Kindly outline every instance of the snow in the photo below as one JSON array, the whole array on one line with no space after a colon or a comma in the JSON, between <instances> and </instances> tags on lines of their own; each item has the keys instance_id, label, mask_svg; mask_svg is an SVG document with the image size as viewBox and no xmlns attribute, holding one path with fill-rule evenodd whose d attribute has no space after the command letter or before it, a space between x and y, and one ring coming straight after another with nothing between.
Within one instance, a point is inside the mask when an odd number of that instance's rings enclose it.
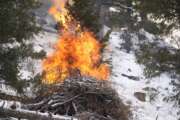
<instances>
[{"instance_id":1,"label":"snow","mask_svg":"<svg viewBox=\"0 0 180 120\"><path fill-rule=\"evenodd\" d=\"M134 51L127 53L125 50L121 49L121 45L124 41L123 37L119 37L124 33L122 32L128 29L123 28L118 32L111 32L108 48L108 53L110 49L110 52L108 58L110 59L112 66L112 73L111 77L112 85L117 91L120 97L126 104L130 105L132 112L132 120L177 120L179 116L176 114L179 112L173 102L168 101L164 100L169 97L173 92L173 85L171 85L172 79L168 73L164 73L159 76L152 78L147 79L143 74L144 66L137 63L136 58ZM43 49L49 56L53 51L53 47L55 42L57 41L58 37L57 33L49 32L42 32L33 39L32 38L33 48L35 52L39 52ZM21 70L19 74L22 79L29 79L33 76L37 75L37 74L42 72L42 68L41 64L42 60L36 60L28 58L22 62L20 66ZM0 92L4 92L4 93L12 95L16 95L16 91L5 85L0 85ZM139 32L144 35L149 42L153 42L153 39L155 39L154 35L150 34L142 29ZM141 92L146 94L146 101L139 101L134 95L135 92ZM131 40L133 44L135 49L138 49L138 38L135 34L131 34ZM132 80L121 75L124 74L131 76L135 76L139 78L139 80ZM162 46L166 46L170 44L171 38L166 36L165 38L167 42L165 43L161 43ZM11 102L5 101L4 107L8 107L15 102ZM172 34L176 37L180 35L179 31L176 31ZM118 12L115 8L110 8L110 11ZM104 29L105 34L109 29L105 26ZM2 106L4 102L0 100L0 106ZM153 90L144 90L147 88L151 88ZM28 91L31 92L31 90L29 87ZM152 96L156 96L153 98L152 100Z\"/></svg>"},{"instance_id":2,"label":"snow","mask_svg":"<svg viewBox=\"0 0 180 120\"><path fill-rule=\"evenodd\" d=\"M168 73L164 73L157 77L149 79L146 78L143 73L144 66L137 63L136 61L136 57L133 51L127 53L125 50L121 49L121 44L125 41L121 36L126 29L121 29L121 32L113 32L111 33L108 47L110 51L109 56L112 66L112 72L111 79L113 87L117 90L121 99L127 104L130 105L132 112L132 120L177 120L178 116L177 113L179 109L175 107L173 102L169 102L164 99L168 98L173 92L173 86L170 84L172 80ZM54 44L58 40L57 34L48 32L41 33L32 40L34 47L34 51L37 52L44 50L48 55L52 53ZM37 74L42 72L41 60L34 60L28 57L22 65L20 74L22 78L26 79L31 77ZM4 85L0 85L0 91L7 94L16 95L16 92ZM134 95L135 92L141 92L146 94L146 101L144 102L138 100ZM145 35L147 40L149 40L149 42L153 42L153 40L156 37L152 35L143 30L138 31ZM138 49L138 37L134 34L130 34L134 47L134 48ZM139 78L139 80L132 80L126 77L122 76L124 74L131 76L135 76ZM14 102L6 102L4 106L8 108ZM144 90L151 87L152 91ZM163 45L167 46L167 43L160 43ZM0 101L0 106L4 104ZM150 97L155 96L153 99ZM29 93L31 90L29 88Z\"/></svg>"},{"instance_id":3,"label":"snow","mask_svg":"<svg viewBox=\"0 0 180 120\"><path fill-rule=\"evenodd\" d=\"M119 14L120 10L118 10L118 9L114 7L111 7L110 6L109 11L114 12L118 12Z\"/></svg>"},{"instance_id":4,"label":"snow","mask_svg":"<svg viewBox=\"0 0 180 120\"><path fill-rule=\"evenodd\" d=\"M53 51L53 47L58 38L56 33L43 32L38 35L34 37L32 41L33 47L34 52L39 52L43 50L44 51L48 54L47 55L51 54ZM21 79L30 79L37 75L37 74L42 72L42 60L40 60L29 58L27 58L21 62L20 65L20 71L19 76L20 74Z\"/></svg>"},{"instance_id":5,"label":"snow","mask_svg":"<svg viewBox=\"0 0 180 120\"><path fill-rule=\"evenodd\" d=\"M6 101L0 100L0 106L4 108L9 108L13 105L15 104L18 108L19 107L22 105L18 102L10 101Z\"/></svg>"},{"instance_id":6,"label":"snow","mask_svg":"<svg viewBox=\"0 0 180 120\"><path fill-rule=\"evenodd\" d=\"M167 44L168 42L169 46L171 46L176 48L180 48L180 31L179 26L175 26L170 30L170 34L168 33L163 34L162 37ZM149 14L147 15L148 19L149 20L155 23L159 24L163 22L164 20L165 25L171 26L170 25L175 23L177 21L171 20L167 20L164 18L159 19L161 18L155 18L154 20L153 14Z\"/></svg>"},{"instance_id":7,"label":"snow","mask_svg":"<svg viewBox=\"0 0 180 120\"><path fill-rule=\"evenodd\" d=\"M0 100L0 107L4 108L5 109L11 109L11 106L14 105L16 106L16 111L19 112L29 113L38 114L44 116L49 116L49 113L43 113L36 111L32 111L21 109L21 105L22 107L21 103L12 101L8 101ZM53 115L53 118L57 119L55 118L66 120L76 120L78 119L67 116Z\"/></svg>"},{"instance_id":8,"label":"snow","mask_svg":"<svg viewBox=\"0 0 180 120\"><path fill-rule=\"evenodd\" d=\"M167 35L165 35L162 37L166 40L164 41L174 47L179 49L180 47L180 29L173 29L171 34Z\"/></svg>"},{"instance_id":9,"label":"snow","mask_svg":"<svg viewBox=\"0 0 180 120\"><path fill-rule=\"evenodd\" d=\"M152 78L148 79L143 75L144 66L137 63L136 58L134 51L127 53L125 50L121 49L121 45L125 40L120 36L128 29L123 29L119 32L111 32L108 48L110 51L109 56L108 56L111 61L112 67L112 74L111 79L113 87L116 89L120 96L120 97L125 103L130 105L132 112L132 120L177 120L178 116L177 113L179 109L175 107L173 102L169 102L164 99L168 98L173 92L173 86L170 84L172 80L168 73L164 73L157 77ZM38 35L33 41L35 51L38 52L42 50L46 51L48 55L52 53L54 44L58 38L56 34L52 33L45 32ZM144 35L145 35L147 40L152 43L155 38L155 35L150 34L142 29L139 32ZM134 95L135 92L141 92L146 94L146 101L144 102L138 100ZM131 40L133 44L135 49L138 49L138 42L139 44L138 38L136 34L131 33ZM42 72L41 60L38 62L34 62L35 69L36 73ZM121 75L124 74L131 76L135 76L139 78L139 80L132 80ZM27 77L29 73L28 74L29 69L26 69L23 77ZM161 42L160 44L163 46L168 46L168 43ZM153 89L151 91L144 90L147 88Z\"/></svg>"},{"instance_id":10,"label":"snow","mask_svg":"<svg viewBox=\"0 0 180 120\"><path fill-rule=\"evenodd\" d=\"M11 87L7 85L4 84L0 84L0 93L5 93L11 95L16 96L17 94L16 90L15 90Z\"/></svg>"},{"instance_id":11,"label":"snow","mask_svg":"<svg viewBox=\"0 0 180 120\"><path fill-rule=\"evenodd\" d=\"M33 39L34 49L33 47L34 51L38 52L42 50L43 50L47 53L49 54L53 52L53 47L55 42L57 41L58 37L57 33L43 32L38 35L34 37L36 38Z\"/></svg>"},{"instance_id":12,"label":"snow","mask_svg":"<svg viewBox=\"0 0 180 120\"><path fill-rule=\"evenodd\" d=\"M132 116L132 120L177 120L178 116L177 114L178 110L178 108L174 107L174 103L172 102L165 101L165 98L168 98L173 92L173 86L170 84L172 80L168 73L161 74L160 76L149 79L146 78L143 73L144 66L137 63L136 61L136 57L134 53L134 52L127 53L126 51L122 50L119 49L124 40L120 37L123 33L123 31L119 31L121 32L114 32L110 35L109 46L111 50L111 54L112 74L111 79L113 87L117 90L119 94L121 99L126 103L130 105L132 110L133 115ZM134 95L135 92L141 92L146 94L146 101L144 102L138 100ZM138 81L132 80L123 76L122 75L122 74L126 74L132 76L136 76L141 79ZM150 34L146 33L145 32L146 37L150 40L154 38L154 36ZM133 33L132 36L132 41L137 41L137 37ZM146 91L145 88L153 88L154 91ZM155 98L152 101L151 96L155 94Z\"/></svg>"},{"instance_id":13,"label":"snow","mask_svg":"<svg viewBox=\"0 0 180 120\"><path fill-rule=\"evenodd\" d=\"M53 47L55 42L57 41L58 37L57 33L47 32L42 32L40 33L32 38L33 39L28 41L30 42L26 44L33 44L33 48L34 52L41 52L39 51L44 50L48 55L52 53L53 51ZM28 57L21 61L19 65L19 74L18 74L20 78L25 80L29 80L36 76L38 74L42 73L42 60L40 59L33 59L30 57ZM0 85L0 91L1 93L5 93L11 95L17 95L17 94L16 90L15 90L11 87L7 85L1 84ZM31 88L27 88L27 94L32 96L31 94L32 90Z\"/></svg>"},{"instance_id":14,"label":"snow","mask_svg":"<svg viewBox=\"0 0 180 120\"><path fill-rule=\"evenodd\" d=\"M43 113L36 111L30 111L19 109L16 111L28 113L38 114L44 116L49 116L49 113ZM58 118L56 119L69 120L78 120L76 118L68 117L69 116L65 117L67 116L54 115L53 116L54 119Z\"/></svg>"},{"instance_id":15,"label":"snow","mask_svg":"<svg viewBox=\"0 0 180 120\"><path fill-rule=\"evenodd\" d=\"M108 26L104 25L103 26L102 31L103 37L111 30Z\"/></svg>"}]
</instances>

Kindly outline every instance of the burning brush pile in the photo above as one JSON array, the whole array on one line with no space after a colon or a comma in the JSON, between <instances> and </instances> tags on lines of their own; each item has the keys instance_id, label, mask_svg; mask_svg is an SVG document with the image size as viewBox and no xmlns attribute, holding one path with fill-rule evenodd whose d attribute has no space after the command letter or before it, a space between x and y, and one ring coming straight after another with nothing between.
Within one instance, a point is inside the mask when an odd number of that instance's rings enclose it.
<instances>
[{"instance_id":1,"label":"burning brush pile","mask_svg":"<svg viewBox=\"0 0 180 120\"><path fill-rule=\"evenodd\" d=\"M26 108L33 111L48 112L59 115L63 115L74 116L82 120L128 120L129 108L123 104L114 90L110 86L107 81L110 75L110 70L107 64L102 62L101 49L101 45L93 34L86 28L82 28L79 22L74 19L66 7L68 0L53 0L53 6L49 9L49 13L52 15L59 25L59 39L55 45L53 53L43 60L43 86L39 93L38 97L34 100L36 104L27 105Z\"/></svg>"},{"instance_id":2,"label":"burning brush pile","mask_svg":"<svg viewBox=\"0 0 180 120\"><path fill-rule=\"evenodd\" d=\"M37 98L35 99L33 104L27 105L26 104L26 109L33 111L38 111L47 113L48 112L53 114L54 115L60 115L73 116L73 117L78 119L79 120L128 120L128 119L130 112L129 107L124 105L120 99L119 98L118 94L110 87L108 82L102 81L96 81L95 79L91 79L84 77L80 77L82 78L76 78L66 79L63 83L59 85L55 84L53 85L43 86Z\"/></svg>"},{"instance_id":3,"label":"burning brush pile","mask_svg":"<svg viewBox=\"0 0 180 120\"><path fill-rule=\"evenodd\" d=\"M43 60L43 74L42 83L39 87L36 98L28 98L24 99L11 97L14 101L18 101L23 104L17 106L16 103L10 105L9 104L10 108L0 108L0 116L4 115L7 117L13 117L21 119L38 120L70 120L71 117L76 118L80 120L128 120L129 113L129 107L123 104L120 99L117 93L111 88L111 84L107 81L110 75L110 70L107 64L102 61L101 50L101 45L93 34L86 28L82 28L79 22L74 19L66 7L68 0L53 0L53 6L49 9L49 13L52 15L59 25L59 39L55 45L53 53Z\"/></svg>"}]
</instances>

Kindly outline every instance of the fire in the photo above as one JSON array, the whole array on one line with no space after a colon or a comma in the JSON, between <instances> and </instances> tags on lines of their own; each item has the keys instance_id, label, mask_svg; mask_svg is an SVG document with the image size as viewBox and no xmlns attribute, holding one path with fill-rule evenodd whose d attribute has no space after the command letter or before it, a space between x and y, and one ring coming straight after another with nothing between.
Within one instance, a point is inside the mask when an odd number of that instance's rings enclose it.
<instances>
[{"instance_id":1,"label":"fire","mask_svg":"<svg viewBox=\"0 0 180 120\"><path fill-rule=\"evenodd\" d=\"M71 76L74 72L77 74L78 71L80 75L86 76L90 76L99 80L107 80L109 76L109 68L107 64L103 63L101 63L101 58L102 60L100 53L101 48L101 44L98 42L93 34L87 30L82 30L79 23L70 15L68 10L65 8L66 4L69 1L65 0L53 0L54 5L49 9L49 13L53 16L56 21L62 25L61 35L60 33L59 37L59 41L55 44L54 53L43 60L43 67L44 75L43 82L47 84L50 84L62 82L67 78Z\"/></svg>"}]
</instances>

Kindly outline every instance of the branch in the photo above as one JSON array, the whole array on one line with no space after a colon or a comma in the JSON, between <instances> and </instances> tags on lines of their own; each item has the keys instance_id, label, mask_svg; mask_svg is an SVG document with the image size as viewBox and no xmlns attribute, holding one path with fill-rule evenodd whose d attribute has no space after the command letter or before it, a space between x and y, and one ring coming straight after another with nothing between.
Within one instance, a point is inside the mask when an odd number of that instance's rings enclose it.
<instances>
[{"instance_id":1,"label":"branch","mask_svg":"<svg viewBox=\"0 0 180 120\"><path fill-rule=\"evenodd\" d=\"M119 3L118 5L122 8L127 9L134 11L135 10L131 7L129 7L123 4Z\"/></svg>"},{"instance_id":2,"label":"branch","mask_svg":"<svg viewBox=\"0 0 180 120\"><path fill-rule=\"evenodd\" d=\"M0 93L0 99L3 100L13 101L17 101L23 103L29 103L33 100L30 98L25 97L27 98L24 97L20 97L11 95L8 95L4 93Z\"/></svg>"},{"instance_id":3,"label":"branch","mask_svg":"<svg viewBox=\"0 0 180 120\"><path fill-rule=\"evenodd\" d=\"M56 105L52 105L53 108L55 108L59 106L63 105L70 102L79 97L83 95L82 94L78 94L80 95L77 95L63 102L55 104Z\"/></svg>"}]
</instances>

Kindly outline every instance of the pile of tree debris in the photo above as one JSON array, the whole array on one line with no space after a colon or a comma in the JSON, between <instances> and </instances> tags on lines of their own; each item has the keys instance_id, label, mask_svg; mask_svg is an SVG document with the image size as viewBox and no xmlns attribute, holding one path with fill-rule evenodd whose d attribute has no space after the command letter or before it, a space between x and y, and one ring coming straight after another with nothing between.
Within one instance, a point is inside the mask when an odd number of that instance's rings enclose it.
<instances>
[{"instance_id":1,"label":"pile of tree debris","mask_svg":"<svg viewBox=\"0 0 180 120\"><path fill-rule=\"evenodd\" d=\"M22 110L23 109L30 111L37 111L41 113L47 113L53 118L54 115L69 116L82 120L128 120L130 113L129 107L123 104L118 95L111 87L109 83L106 81L97 81L92 79L86 78L76 79L72 78L74 79L69 79L64 82L63 84L55 85L43 86L39 93L38 97L35 98L31 104L27 104L22 106ZM48 117L47 120L49 120ZM45 120L47 119L42 119Z\"/></svg>"}]
</instances>

